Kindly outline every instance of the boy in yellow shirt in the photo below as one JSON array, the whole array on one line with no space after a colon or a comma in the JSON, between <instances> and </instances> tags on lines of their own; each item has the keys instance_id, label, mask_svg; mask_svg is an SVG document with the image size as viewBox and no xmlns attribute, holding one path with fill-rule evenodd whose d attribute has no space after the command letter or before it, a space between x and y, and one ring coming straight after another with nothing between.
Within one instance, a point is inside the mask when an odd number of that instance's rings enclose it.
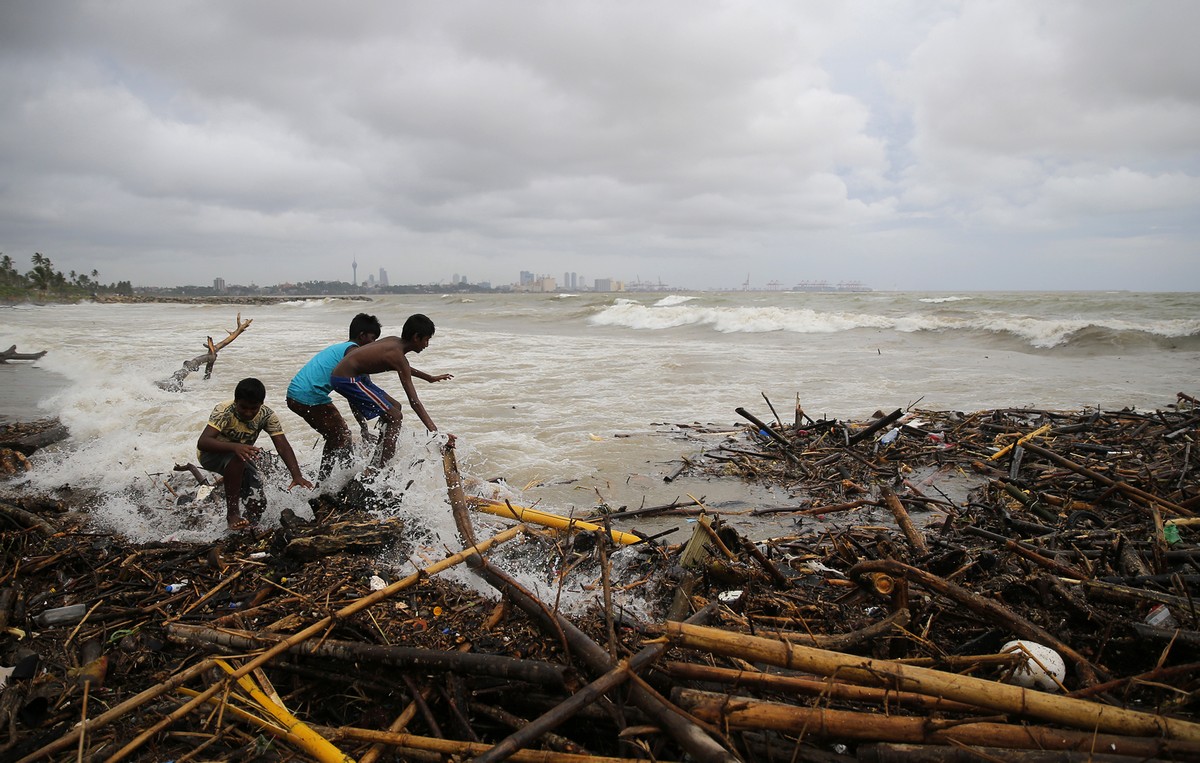
<instances>
[{"instance_id":1,"label":"boy in yellow shirt","mask_svg":"<svg viewBox=\"0 0 1200 763\"><path fill-rule=\"evenodd\" d=\"M293 450L285 436L278 415L264 403L266 394L264 383L255 378L245 378L236 386L233 400L219 404L214 408L204 429L197 442L198 456L201 467L224 476L228 527L233 530L244 529L259 518L265 508L265 499L255 463L262 451L254 442L265 429L292 477L288 490L298 485L312 490L313 486L301 473ZM240 504L246 498L246 518L241 517Z\"/></svg>"}]
</instances>

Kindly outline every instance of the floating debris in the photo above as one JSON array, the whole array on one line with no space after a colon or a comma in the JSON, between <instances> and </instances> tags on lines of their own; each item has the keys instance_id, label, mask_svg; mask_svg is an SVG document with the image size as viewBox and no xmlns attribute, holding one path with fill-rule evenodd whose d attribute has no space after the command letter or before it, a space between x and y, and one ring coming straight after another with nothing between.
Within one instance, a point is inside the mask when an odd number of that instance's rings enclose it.
<instances>
[{"instance_id":1,"label":"floating debris","mask_svg":"<svg viewBox=\"0 0 1200 763\"><path fill-rule=\"evenodd\" d=\"M492 537L477 539L449 456L446 481L466 547L446 550L407 578L380 573L381 552L412 553L402 522L374 520L345 496L313 499L314 522L285 514L279 527L239 533L215 543L134 543L89 529L86 514L60 498L14 494L0 499L5 528L0 586L1 727L9 732L0 746L6 760L145 759L433 760L453 756L483 760L957 760L960 753L1007 760L1025 751L1071 751L1105 760L1200 759L1200 615L1197 611L1200 408L1184 394L1159 411L899 411L859 423L809 419L799 408L789 425L752 418L703 455L666 470L665 479L688 473L772 484L792 494L795 504L762 510L796 517L795 533L754 540L701 501L652 509L695 511L692 536L676 546L614 525L648 513L646 509L576 518L558 531L520 522ZM510 543L524 543L560 577L586 582L599 603L570 620L502 570L493 550ZM613 604L613 591L635 588L659 607L660 617L634 617ZM462 563L495 590L490 598L437 575ZM617 580L610 558L632 554Z\"/></svg>"}]
</instances>

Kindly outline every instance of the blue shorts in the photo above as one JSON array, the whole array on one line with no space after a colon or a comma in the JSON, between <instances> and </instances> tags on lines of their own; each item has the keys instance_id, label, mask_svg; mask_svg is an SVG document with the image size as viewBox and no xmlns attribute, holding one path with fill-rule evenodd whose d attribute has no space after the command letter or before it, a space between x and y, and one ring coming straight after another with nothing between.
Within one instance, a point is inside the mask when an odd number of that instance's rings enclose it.
<instances>
[{"instance_id":1,"label":"blue shorts","mask_svg":"<svg viewBox=\"0 0 1200 763\"><path fill-rule=\"evenodd\" d=\"M369 376L353 377L331 377L332 389L346 397L352 408L368 420L376 418L393 407L389 401L385 392L371 381Z\"/></svg>"}]
</instances>

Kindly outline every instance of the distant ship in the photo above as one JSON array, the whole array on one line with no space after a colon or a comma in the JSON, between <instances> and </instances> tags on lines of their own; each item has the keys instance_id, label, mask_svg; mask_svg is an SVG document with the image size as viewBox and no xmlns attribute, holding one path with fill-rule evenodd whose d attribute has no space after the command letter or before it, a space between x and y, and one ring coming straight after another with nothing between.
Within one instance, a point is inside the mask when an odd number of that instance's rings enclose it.
<instances>
[{"instance_id":1,"label":"distant ship","mask_svg":"<svg viewBox=\"0 0 1200 763\"><path fill-rule=\"evenodd\" d=\"M821 281L803 281L792 287L791 291L796 292L870 292L874 290L858 281L841 281L834 286L823 280Z\"/></svg>"}]
</instances>

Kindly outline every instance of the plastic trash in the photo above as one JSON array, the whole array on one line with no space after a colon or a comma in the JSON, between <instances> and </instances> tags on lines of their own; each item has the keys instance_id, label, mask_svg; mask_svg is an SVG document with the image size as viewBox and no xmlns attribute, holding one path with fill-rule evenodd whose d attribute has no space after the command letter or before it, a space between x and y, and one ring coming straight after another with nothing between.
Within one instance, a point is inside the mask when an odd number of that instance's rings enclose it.
<instances>
[{"instance_id":1,"label":"plastic trash","mask_svg":"<svg viewBox=\"0 0 1200 763\"><path fill-rule=\"evenodd\" d=\"M1145 619L1146 624L1156 628L1172 629L1178 627L1178 623L1166 605L1160 604L1152 608Z\"/></svg>"},{"instance_id":2,"label":"plastic trash","mask_svg":"<svg viewBox=\"0 0 1200 763\"><path fill-rule=\"evenodd\" d=\"M388 585L379 575L372 575L369 581L369 586L370 590L375 591L382 590Z\"/></svg>"},{"instance_id":3,"label":"plastic trash","mask_svg":"<svg viewBox=\"0 0 1200 763\"><path fill-rule=\"evenodd\" d=\"M898 437L900 433L900 428L896 427L885 433L879 440L880 444L888 445L894 442Z\"/></svg>"},{"instance_id":4,"label":"plastic trash","mask_svg":"<svg viewBox=\"0 0 1200 763\"><path fill-rule=\"evenodd\" d=\"M180 582L168 584L165 587L166 592L173 594L182 591L190 583L186 579Z\"/></svg>"},{"instance_id":5,"label":"plastic trash","mask_svg":"<svg viewBox=\"0 0 1200 763\"><path fill-rule=\"evenodd\" d=\"M1024 661L1015 668L1008 680L1015 685L1047 691L1057 691L1066 675L1066 667L1063 659L1056 651L1042 644L1025 640L1012 640L1001 647L1001 653L1018 653L1025 657Z\"/></svg>"},{"instance_id":6,"label":"plastic trash","mask_svg":"<svg viewBox=\"0 0 1200 763\"><path fill-rule=\"evenodd\" d=\"M46 627L55 625L76 623L87 613L87 607L81 603L47 610L35 617L34 621L40 627Z\"/></svg>"},{"instance_id":7,"label":"plastic trash","mask_svg":"<svg viewBox=\"0 0 1200 763\"><path fill-rule=\"evenodd\" d=\"M1163 527L1163 536L1166 543L1171 544L1175 544L1181 541L1179 530L1177 525L1170 523L1166 523Z\"/></svg>"}]
</instances>

